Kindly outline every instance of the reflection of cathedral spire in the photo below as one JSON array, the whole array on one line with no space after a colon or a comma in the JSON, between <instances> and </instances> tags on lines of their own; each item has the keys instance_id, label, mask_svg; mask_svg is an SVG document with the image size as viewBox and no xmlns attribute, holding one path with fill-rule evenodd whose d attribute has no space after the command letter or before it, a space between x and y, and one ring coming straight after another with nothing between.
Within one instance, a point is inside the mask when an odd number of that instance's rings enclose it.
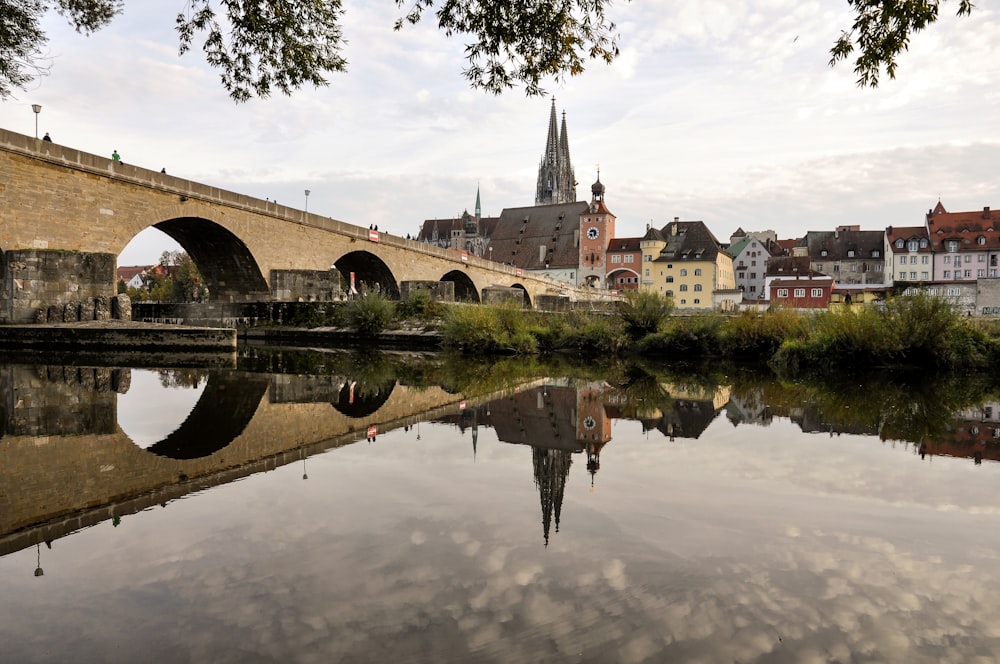
<instances>
[{"instance_id":1,"label":"reflection of cathedral spire","mask_svg":"<svg viewBox=\"0 0 1000 664\"><path fill-rule=\"evenodd\" d=\"M539 490L541 503L544 539L547 547L552 519L554 512L556 531L558 533L565 486L572 460L570 451L533 447L532 449L535 483Z\"/></svg>"}]
</instances>

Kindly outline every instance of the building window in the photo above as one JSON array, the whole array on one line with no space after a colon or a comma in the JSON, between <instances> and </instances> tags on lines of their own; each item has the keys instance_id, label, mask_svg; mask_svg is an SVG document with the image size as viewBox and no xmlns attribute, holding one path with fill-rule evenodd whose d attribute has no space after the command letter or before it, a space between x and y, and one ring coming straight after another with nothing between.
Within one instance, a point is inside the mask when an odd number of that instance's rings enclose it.
<instances>
[{"instance_id":1,"label":"building window","mask_svg":"<svg viewBox=\"0 0 1000 664\"><path fill-rule=\"evenodd\" d=\"M910 274L910 279L915 281L916 279L917 281L917 272L913 271L911 271Z\"/></svg>"},{"instance_id":2,"label":"building window","mask_svg":"<svg viewBox=\"0 0 1000 664\"><path fill-rule=\"evenodd\" d=\"M872 257L877 258L880 256L880 250L876 249L872 251Z\"/></svg>"},{"instance_id":3,"label":"building window","mask_svg":"<svg viewBox=\"0 0 1000 664\"><path fill-rule=\"evenodd\" d=\"M919 243L917 239L910 239L907 244L907 249L912 252L917 251L919 247Z\"/></svg>"},{"instance_id":4,"label":"building window","mask_svg":"<svg viewBox=\"0 0 1000 664\"><path fill-rule=\"evenodd\" d=\"M696 298L693 301L694 304L700 304L700 299Z\"/></svg>"},{"instance_id":5,"label":"building window","mask_svg":"<svg viewBox=\"0 0 1000 664\"><path fill-rule=\"evenodd\" d=\"M611 259L611 263L612 263L616 264L621 263L621 258L623 258L619 255L612 255Z\"/></svg>"},{"instance_id":6,"label":"building window","mask_svg":"<svg viewBox=\"0 0 1000 664\"><path fill-rule=\"evenodd\" d=\"M971 278L971 270L968 270L968 269L964 271L964 276L967 278Z\"/></svg>"},{"instance_id":7,"label":"building window","mask_svg":"<svg viewBox=\"0 0 1000 664\"><path fill-rule=\"evenodd\" d=\"M648 277L650 276L650 269L646 268L648 269L645 269L645 276Z\"/></svg>"},{"instance_id":8,"label":"building window","mask_svg":"<svg viewBox=\"0 0 1000 664\"><path fill-rule=\"evenodd\" d=\"M667 276L666 279L666 283L673 283L674 281L674 277L672 276Z\"/></svg>"},{"instance_id":9,"label":"building window","mask_svg":"<svg viewBox=\"0 0 1000 664\"><path fill-rule=\"evenodd\" d=\"M794 297L798 298L802 298L805 297L805 289L803 288L795 288L794 291Z\"/></svg>"},{"instance_id":10,"label":"building window","mask_svg":"<svg viewBox=\"0 0 1000 664\"><path fill-rule=\"evenodd\" d=\"M687 269L682 268L680 271L680 275L681 277L685 277L688 276L687 273Z\"/></svg>"},{"instance_id":11,"label":"building window","mask_svg":"<svg viewBox=\"0 0 1000 664\"><path fill-rule=\"evenodd\" d=\"M906 256L900 256L899 261L900 264L906 264L906 260L907 260Z\"/></svg>"},{"instance_id":12,"label":"building window","mask_svg":"<svg viewBox=\"0 0 1000 664\"><path fill-rule=\"evenodd\" d=\"M695 268L694 271L694 276L701 276L702 274L702 269L700 268Z\"/></svg>"},{"instance_id":13,"label":"building window","mask_svg":"<svg viewBox=\"0 0 1000 664\"><path fill-rule=\"evenodd\" d=\"M950 261L951 257L949 256L944 256L943 258L943 262L946 264L950 264L951 260Z\"/></svg>"},{"instance_id":14,"label":"building window","mask_svg":"<svg viewBox=\"0 0 1000 664\"><path fill-rule=\"evenodd\" d=\"M823 264L821 263L817 263L816 266L816 271L818 272L822 272L823 270Z\"/></svg>"},{"instance_id":15,"label":"building window","mask_svg":"<svg viewBox=\"0 0 1000 664\"><path fill-rule=\"evenodd\" d=\"M921 264L925 264L924 265L928 264L929 260L929 257L925 255L923 256L921 256Z\"/></svg>"},{"instance_id":16,"label":"building window","mask_svg":"<svg viewBox=\"0 0 1000 664\"><path fill-rule=\"evenodd\" d=\"M946 244L946 250L953 253L958 251L959 247L959 240L947 240L945 244Z\"/></svg>"},{"instance_id":17,"label":"building window","mask_svg":"<svg viewBox=\"0 0 1000 664\"><path fill-rule=\"evenodd\" d=\"M985 269L978 269L977 272L977 277L979 278L983 278L986 276L985 271L986 273Z\"/></svg>"},{"instance_id":18,"label":"building window","mask_svg":"<svg viewBox=\"0 0 1000 664\"><path fill-rule=\"evenodd\" d=\"M702 284L695 284L693 288L694 291L698 292L702 291Z\"/></svg>"},{"instance_id":19,"label":"building window","mask_svg":"<svg viewBox=\"0 0 1000 664\"><path fill-rule=\"evenodd\" d=\"M686 299L681 299L680 302L682 305L686 304Z\"/></svg>"},{"instance_id":20,"label":"building window","mask_svg":"<svg viewBox=\"0 0 1000 664\"><path fill-rule=\"evenodd\" d=\"M950 270L945 270L943 275L945 279L947 279L951 277L951 273Z\"/></svg>"},{"instance_id":21,"label":"building window","mask_svg":"<svg viewBox=\"0 0 1000 664\"><path fill-rule=\"evenodd\" d=\"M814 298L822 298L823 294L823 290L820 288L815 288L811 289L811 296Z\"/></svg>"},{"instance_id":22,"label":"building window","mask_svg":"<svg viewBox=\"0 0 1000 664\"><path fill-rule=\"evenodd\" d=\"M895 247L901 249L904 247L904 242L903 238L898 238L895 242Z\"/></svg>"},{"instance_id":23,"label":"building window","mask_svg":"<svg viewBox=\"0 0 1000 664\"><path fill-rule=\"evenodd\" d=\"M756 287L755 285L751 285L749 290L752 293L756 292Z\"/></svg>"},{"instance_id":24,"label":"building window","mask_svg":"<svg viewBox=\"0 0 1000 664\"><path fill-rule=\"evenodd\" d=\"M787 298L788 296L788 289L786 288L781 288L777 289L777 297L782 298Z\"/></svg>"},{"instance_id":25,"label":"building window","mask_svg":"<svg viewBox=\"0 0 1000 664\"><path fill-rule=\"evenodd\" d=\"M848 250L847 255L849 257L855 257L855 250L851 249L853 250Z\"/></svg>"},{"instance_id":26,"label":"building window","mask_svg":"<svg viewBox=\"0 0 1000 664\"><path fill-rule=\"evenodd\" d=\"M977 261L980 262L985 262L985 255L981 254L977 256L979 257L978 258Z\"/></svg>"},{"instance_id":27,"label":"building window","mask_svg":"<svg viewBox=\"0 0 1000 664\"><path fill-rule=\"evenodd\" d=\"M688 285L686 284L681 284L679 289L681 292L685 292L688 291Z\"/></svg>"},{"instance_id":28,"label":"building window","mask_svg":"<svg viewBox=\"0 0 1000 664\"><path fill-rule=\"evenodd\" d=\"M927 271L923 271L922 273L921 271L921 278L924 280L928 280L929 276L929 274Z\"/></svg>"},{"instance_id":29,"label":"building window","mask_svg":"<svg viewBox=\"0 0 1000 664\"><path fill-rule=\"evenodd\" d=\"M977 237L977 244L981 246L982 246L986 244L986 239L984 236L981 236Z\"/></svg>"},{"instance_id":30,"label":"building window","mask_svg":"<svg viewBox=\"0 0 1000 664\"><path fill-rule=\"evenodd\" d=\"M624 256L624 263L633 263L633 255L629 254Z\"/></svg>"},{"instance_id":31,"label":"building window","mask_svg":"<svg viewBox=\"0 0 1000 664\"><path fill-rule=\"evenodd\" d=\"M749 276L750 276L751 279L756 279L757 277L757 273L755 272L751 272Z\"/></svg>"},{"instance_id":32,"label":"building window","mask_svg":"<svg viewBox=\"0 0 1000 664\"><path fill-rule=\"evenodd\" d=\"M965 263L971 263L971 255L967 255L969 254L965 255L964 260Z\"/></svg>"}]
</instances>

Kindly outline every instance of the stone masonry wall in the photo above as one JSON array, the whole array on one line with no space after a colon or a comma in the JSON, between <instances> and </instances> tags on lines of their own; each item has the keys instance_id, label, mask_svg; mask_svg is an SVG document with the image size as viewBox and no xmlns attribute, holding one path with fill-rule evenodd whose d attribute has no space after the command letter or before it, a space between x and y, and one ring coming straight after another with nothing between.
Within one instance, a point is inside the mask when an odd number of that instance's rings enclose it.
<instances>
[{"instance_id":1,"label":"stone masonry wall","mask_svg":"<svg viewBox=\"0 0 1000 664\"><path fill-rule=\"evenodd\" d=\"M56 321L98 320L111 317L111 300L115 297L114 280L116 259L113 254L55 250L12 250L5 253L2 289L5 296L0 314L0 323L22 323Z\"/></svg>"}]
</instances>

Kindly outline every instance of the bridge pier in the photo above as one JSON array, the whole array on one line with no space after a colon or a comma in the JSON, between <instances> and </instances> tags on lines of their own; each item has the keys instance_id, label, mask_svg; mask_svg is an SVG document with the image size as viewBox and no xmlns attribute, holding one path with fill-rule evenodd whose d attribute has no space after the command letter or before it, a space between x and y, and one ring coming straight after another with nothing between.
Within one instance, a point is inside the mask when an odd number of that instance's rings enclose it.
<instances>
[{"instance_id":1,"label":"bridge pier","mask_svg":"<svg viewBox=\"0 0 1000 664\"><path fill-rule=\"evenodd\" d=\"M88 319L110 317L110 303L115 294L115 254L43 249L19 249L4 252L1 266L3 275L0 284L0 323L17 324L47 321L49 310L60 311L80 305ZM95 301L104 303L95 310Z\"/></svg>"}]
</instances>

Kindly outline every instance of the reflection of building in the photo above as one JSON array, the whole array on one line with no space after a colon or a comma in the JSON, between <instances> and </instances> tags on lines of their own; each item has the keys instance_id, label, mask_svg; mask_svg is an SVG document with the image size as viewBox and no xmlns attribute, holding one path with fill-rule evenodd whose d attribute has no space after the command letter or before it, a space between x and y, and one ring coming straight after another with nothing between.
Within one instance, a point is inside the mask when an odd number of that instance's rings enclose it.
<instances>
[{"instance_id":1,"label":"reflection of building","mask_svg":"<svg viewBox=\"0 0 1000 664\"><path fill-rule=\"evenodd\" d=\"M678 438L686 438L697 439L730 401L730 386L716 386L712 389L696 385L677 383L661 384L664 393L670 395L671 400L668 408L663 408L654 416L641 419L644 431L655 429L661 431L671 442Z\"/></svg>"},{"instance_id":2,"label":"reflection of building","mask_svg":"<svg viewBox=\"0 0 1000 664\"><path fill-rule=\"evenodd\" d=\"M551 525L554 516L556 533L558 532L565 487L571 462L571 453L565 450L537 447L532 447L532 455L535 483L539 491L541 503L543 533L545 545L548 545Z\"/></svg>"},{"instance_id":3,"label":"reflection of building","mask_svg":"<svg viewBox=\"0 0 1000 664\"><path fill-rule=\"evenodd\" d=\"M547 546L552 526L558 532L565 489L573 453L587 453L587 469L593 478L599 468L599 453L611 437L611 418L605 406L607 385L594 382L579 386L552 384L523 391L465 411L446 420L453 421L464 429L470 426L475 433L477 426L492 426L501 442L531 446L533 473L541 504L543 535Z\"/></svg>"}]
</instances>

